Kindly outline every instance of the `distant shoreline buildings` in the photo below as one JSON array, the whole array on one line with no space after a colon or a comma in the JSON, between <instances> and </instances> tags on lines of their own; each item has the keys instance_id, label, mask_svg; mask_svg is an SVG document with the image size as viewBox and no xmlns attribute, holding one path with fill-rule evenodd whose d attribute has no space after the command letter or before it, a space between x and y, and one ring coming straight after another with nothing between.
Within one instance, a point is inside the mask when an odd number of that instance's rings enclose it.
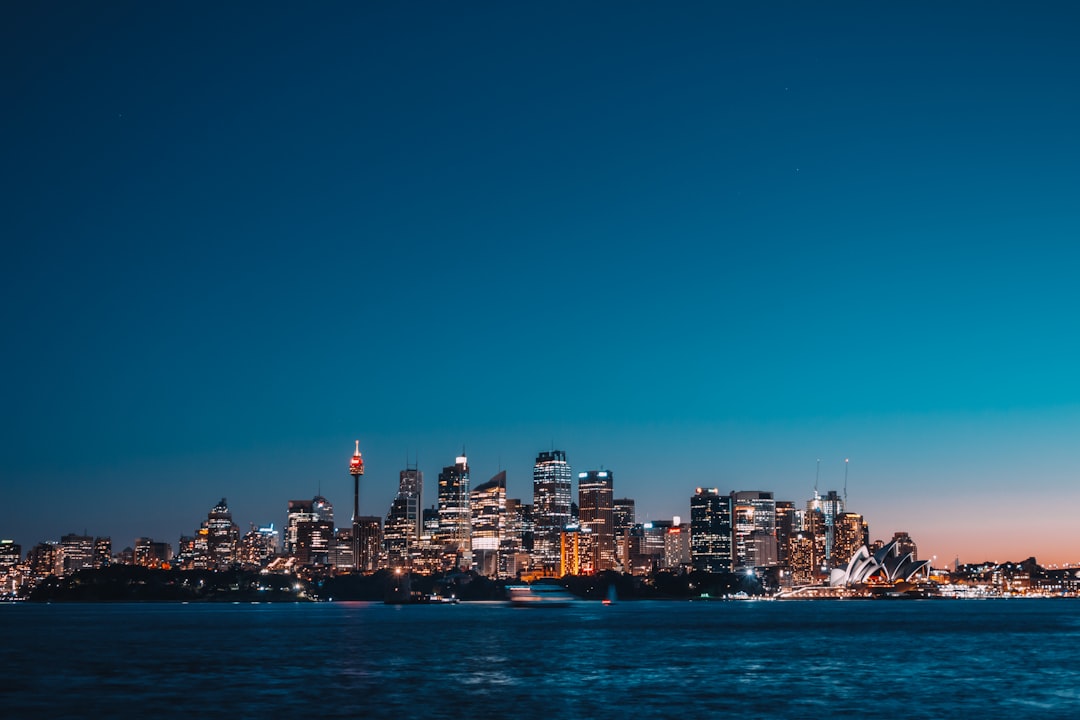
<instances>
[{"instance_id":1,"label":"distant shoreline buildings","mask_svg":"<svg viewBox=\"0 0 1080 720\"><path fill-rule=\"evenodd\" d=\"M436 504L423 508L423 473L414 465L400 471L398 491L384 517L358 515L363 463L358 445L348 468L355 482L354 512L349 527L336 527L333 505L323 497L285 502L286 522L280 532L271 524L240 532L225 498L216 503L193 534L181 536L176 546L144 537L115 553L110 538L70 534L55 542L38 543L23 556L21 547L9 540L0 541L0 597L22 594L50 575L61 576L114 564L199 570L245 569L292 573L307 578L380 571L423 575L469 571L497 580L526 580L616 572L645 577L660 571L752 574L764 588L780 593L800 588L888 582L930 581L933 570L925 560L919 561L916 540L897 530L888 541L872 540L866 518L846 508L845 498L832 489L821 496L816 489L802 507L790 500L776 500L772 491L695 488L689 496L689 518L638 522L633 498L617 498L613 470L601 469L578 472L575 495L572 469L565 450L539 451L534 463L531 499L507 498L507 473L503 471L473 488L467 455L459 455L439 473ZM1023 585L1017 571L954 564L949 576L989 578L984 585L1002 592Z\"/></svg>"}]
</instances>

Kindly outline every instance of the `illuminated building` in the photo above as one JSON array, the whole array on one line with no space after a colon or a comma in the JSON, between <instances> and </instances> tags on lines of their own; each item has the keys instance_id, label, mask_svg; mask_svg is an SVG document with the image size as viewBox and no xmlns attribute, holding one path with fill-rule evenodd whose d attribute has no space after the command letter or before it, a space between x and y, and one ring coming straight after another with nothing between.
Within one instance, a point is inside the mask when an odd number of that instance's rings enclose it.
<instances>
[{"instance_id":1,"label":"illuminated building","mask_svg":"<svg viewBox=\"0 0 1080 720\"><path fill-rule=\"evenodd\" d=\"M862 546L869 545L869 536L868 525L861 514L845 512L836 517L834 525L834 538L833 551L830 558L830 568L840 568L846 566L849 561Z\"/></svg>"},{"instance_id":2,"label":"illuminated building","mask_svg":"<svg viewBox=\"0 0 1080 720\"><path fill-rule=\"evenodd\" d=\"M360 555L355 565L361 572L372 572L378 569L380 564L382 541L382 533L381 518L377 516L359 516L354 522L354 529L359 531L359 537L354 539L354 547L359 547Z\"/></svg>"},{"instance_id":3,"label":"illuminated building","mask_svg":"<svg viewBox=\"0 0 1080 720\"><path fill-rule=\"evenodd\" d=\"M918 561L906 547L902 547L896 538L872 555L866 545L862 545L853 555L845 566L833 569L829 579L829 584L834 587L847 586L867 583L873 576L880 576L886 583L894 583L911 580L917 574L921 572L929 573L929 561ZM1030 583L1030 573L1025 579Z\"/></svg>"},{"instance_id":4,"label":"illuminated building","mask_svg":"<svg viewBox=\"0 0 1080 720\"><path fill-rule=\"evenodd\" d=\"M284 541L284 555L289 556L295 556L297 551L297 539L300 523L314 521L319 519L314 509L314 500L289 500L288 505Z\"/></svg>"},{"instance_id":5,"label":"illuminated building","mask_svg":"<svg viewBox=\"0 0 1080 720\"><path fill-rule=\"evenodd\" d=\"M207 531L207 550L212 569L224 570L239 562L239 528L232 520L232 515L223 497L218 504L209 512L205 527Z\"/></svg>"},{"instance_id":6,"label":"illuminated building","mask_svg":"<svg viewBox=\"0 0 1080 720\"><path fill-rule=\"evenodd\" d=\"M362 531L359 525L360 521L359 510L359 478L364 475L364 462L359 447L359 440L356 440L355 451L349 462L349 473L354 481L354 500L352 516L352 534L353 550L352 554L354 563L353 569L357 571L363 569L363 561L369 554L362 546L363 539L369 534Z\"/></svg>"},{"instance_id":7,"label":"illuminated building","mask_svg":"<svg viewBox=\"0 0 1080 720\"><path fill-rule=\"evenodd\" d=\"M813 498L807 502L806 512L807 524L811 522L809 516L815 511L821 514L822 523L815 532L821 532L824 545L824 554L822 562L823 568L828 566L834 540L835 518L845 511L843 500L835 490L831 490L824 496L819 495L815 489Z\"/></svg>"},{"instance_id":8,"label":"illuminated building","mask_svg":"<svg viewBox=\"0 0 1080 720\"><path fill-rule=\"evenodd\" d=\"M454 465L444 467L438 477L438 530L436 540L446 545L458 556L458 567L467 568L471 565L471 542L470 477L467 456L457 456Z\"/></svg>"},{"instance_id":9,"label":"illuminated building","mask_svg":"<svg viewBox=\"0 0 1080 720\"><path fill-rule=\"evenodd\" d=\"M635 501L629 498L613 499L613 533L614 537L616 566L626 572L630 566L629 559L629 537L630 529L636 524Z\"/></svg>"},{"instance_id":10,"label":"illuminated building","mask_svg":"<svg viewBox=\"0 0 1080 720\"><path fill-rule=\"evenodd\" d=\"M298 565L305 566L319 566L331 564L331 557L335 543L335 531L333 522L319 519L302 522L297 525L295 558Z\"/></svg>"},{"instance_id":11,"label":"illuminated building","mask_svg":"<svg viewBox=\"0 0 1080 720\"><path fill-rule=\"evenodd\" d=\"M666 568L680 568L691 564L690 535L690 527L682 525L675 525L666 529L664 540L664 558L662 566Z\"/></svg>"},{"instance_id":12,"label":"illuminated building","mask_svg":"<svg viewBox=\"0 0 1080 720\"><path fill-rule=\"evenodd\" d=\"M730 495L721 496L717 489L698 488L690 500L691 510L691 560L695 569L711 572L729 572L733 570L735 558L733 544L733 500Z\"/></svg>"},{"instance_id":13,"label":"illuminated building","mask_svg":"<svg viewBox=\"0 0 1080 720\"><path fill-rule=\"evenodd\" d=\"M173 558L172 548L168 543L155 541L151 538L142 537L136 538L133 556L133 564L151 568L161 568L167 566Z\"/></svg>"},{"instance_id":14,"label":"illuminated building","mask_svg":"<svg viewBox=\"0 0 1080 720\"><path fill-rule=\"evenodd\" d=\"M384 526L384 542L388 558L388 563L391 568L411 568L411 559L422 530L422 511L421 500L423 480L423 473L415 468L407 468L399 473L399 490L387 514Z\"/></svg>"},{"instance_id":15,"label":"illuminated building","mask_svg":"<svg viewBox=\"0 0 1080 720\"><path fill-rule=\"evenodd\" d=\"M596 534L588 528L579 526L572 526L564 529L560 534L560 556L559 575L590 575L595 574L596 570L592 563L592 559L596 557Z\"/></svg>"},{"instance_id":16,"label":"illuminated building","mask_svg":"<svg viewBox=\"0 0 1080 720\"><path fill-rule=\"evenodd\" d=\"M50 575L59 574L58 567L58 562L60 554L58 543L54 542L44 542L36 545L28 552L27 563L29 567L28 579L31 584L36 584Z\"/></svg>"},{"instance_id":17,"label":"illuminated building","mask_svg":"<svg viewBox=\"0 0 1080 720\"><path fill-rule=\"evenodd\" d=\"M917 545L907 532L899 531L894 533L892 542L895 543L895 550L896 554L903 555L910 554L914 560L918 559Z\"/></svg>"},{"instance_id":18,"label":"illuminated building","mask_svg":"<svg viewBox=\"0 0 1080 720\"><path fill-rule=\"evenodd\" d=\"M499 559L506 522L506 471L500 471L487 482L480 485L471 491L471 545L474 568L479 574L491 577L499 576L500 563Z\"/></svg>"},{"instance_id":19,"label":"illuminated building","mask_svg":"<svg viewBox=\"0 0 1080 720\"><path fill-rule=\"evenodd\" d=\"M787 551L788 542L793 533L802 529L801 520L797 516L794 503L790 501L776 501L776 525L777 559L779 565L788 565Z\"/></svg>"},{"instance_id":20,"label":"illuminated building","mask_svg":"<svg viewBox=\"0 0 1080 720\"><path fill-rule=\"evenodd\" d=\"M771 492L757 491L740 491L731 493L733 500L735 553L737 567L762 567L776 564L776 503Z\"/></svg>"},{"instance_id":21,"label":"illuminated building","mask_svg":"<svg viewBox=\"0 0 1080 720\"><path fill-rule=\"evenodd\" d=\"M566 453L560 450L539 452L534 465L533 476L533 507L534 541L533 553L536 566L546 572L555 573L561 565L561 533L571 521L571 496L572 470L566 459Z\"/></svg>"},{"instance_id":22,"label":"illuminated building","mask_svg":"<svg viewBox=\"0 0 1080 720\"><path fill-rule=\"evenodd\" d=\"M0 570L6 570L19 564L21 560L21 546L11 540L0 540Z\"/></svg>"},{"instance_id":23,"label":"illuminated building","mask_svg":"<svg viewBox=\"0 0 1080 720\"><path fill-rule=\"evenodd\" d=\"M499 576L505 578L515 577L530 567L531 557L529 552L532 548L532 530L531 505L522 503L520 499L507 498L506 503L506 523L500 549L500 565Z\"/></svg>"},{"instance_id":24,"label":"illuminated building","mask_svg":"<svg viewBox=\"0 0 1080 720\"><path fill-rule=\"evenodd\" d=\"M112 560L112 545L110 537L96 537L94 547L94 567L98 568L110 566Z\"/></svg>"},{"instance_id":25,"label":"illuminated building","mask_svg":"<svg viewBox=\"0 0 1080 720\"><path fill-rule=\"evenodd\" d=\"M803 531L796 531L788 539L785 555L787 556L787 565L790 570L793 582L797 584L805 584L813 582L817 575L820 560L817 554L815 539L812 533Z\"/></svg>"},{"instance_id":26,"label":"illuminated building","mask_svg":"<svg viewBox=\"0 0 1080 720\"><path fill-rule=\"evenodd\" d=\"M92 568L94 564L94 538L90 536L82 536L74 534L69 534L61 537L59 548L59 563L63 574L70 574L82 569Z\"/></svg>"},{"instance_id":27,"label":"illuminated building","mask_svg":"<svg viewBox=\"0 0 1080 720\"><path fill-rule=\"evenodd\" d=\"M241 538L240 547L240 561L245 568L259 568L265 566L277 553L278 532L271 522L269 526L257 528L252 523L249 531Z\"/></svg>"},{"instance_id":28,"label":"illuminated building","mask_svg":"<svg viewBox=\"0 0 1080 720\"><path fill-rule=\"evenodd\" d=\"M352 527L346 528L338 528L335 532L335 541L330 564L338 568L345 568L354 569L356 564L353 554Z\"/></svg>"},{"instance_id":29,"label":"illuminated building","mask_svg":"<svg viewBox=\"0 0 1080 720\"><path fill-rule=\"evenodd\" d=\"M589 529L593 534L593 544L597 556L589 562L595 572L613 569L615 565L615 544L613 494L613 473L609 471L595 470L578 474L579 506L579 523L582 528Z\"/></svg>"}]
</instances>

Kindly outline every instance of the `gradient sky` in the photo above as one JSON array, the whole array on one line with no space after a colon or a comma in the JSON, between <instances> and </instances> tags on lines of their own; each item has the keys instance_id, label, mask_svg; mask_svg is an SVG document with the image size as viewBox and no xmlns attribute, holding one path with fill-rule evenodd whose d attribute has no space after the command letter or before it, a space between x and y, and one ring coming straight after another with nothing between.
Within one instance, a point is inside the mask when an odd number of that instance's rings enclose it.
<instances>
[{"instance_id":1,"label":"gradient sky","mask_svg":"<svg viewBox=\"0 0 1080 720\"><path fill-rule=\"evenodd\" d=\"M120 3L23 3L0 8L2 171L0 535L29 546L71 531L111 536L117 550L144 534L175 544L225 495L239 524L283 522L287 500L325 494L344 525L352 505L347 460L358 437L367 462L361 512L385 515L407 457L418 454L431 505L437 472L466 447L476 484L506 468L510 496L531 498L531 467L538 450L564 448L575 470L611 468L618 496L636 497L640 518L686 517L693 488L768 489L801 505L811 496L820 457L822 490L843 488L844 458L851 458L848 508L865 514L874 539L908 530L925 557L1080 563L1080 46L1076 3L566 3Z\"/></svg>"}]
</instances>

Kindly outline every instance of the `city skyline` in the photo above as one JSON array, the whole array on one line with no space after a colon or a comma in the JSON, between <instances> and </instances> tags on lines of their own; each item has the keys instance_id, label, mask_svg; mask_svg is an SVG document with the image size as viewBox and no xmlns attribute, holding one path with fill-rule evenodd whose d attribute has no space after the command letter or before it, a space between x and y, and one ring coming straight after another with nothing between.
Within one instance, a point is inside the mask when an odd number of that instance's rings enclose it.
<instances>
[{"instance_id":1,"label":"city skyline","mask_svg":"<svg viewBox=\"0 0 1080 720\"><path fill-rule=\"evenodd\" d=\"M345 524L353 497L347 457L357 437L368 467L360 482L360 515L384 516L410 463L425 472L424 507L432 506L439 471L467 452L474 486L506 470L508 497L529 498L535 456L546 448L565 450L573 471L613 470L616 497L634 497L640 517L687 516L694 487L768 491L799 504L818 488L841 491L847 457L850 502L882 537L906 530L939 562L1037 558L1048 565L1080 561L1080 451L1080 336L1075 332L1080 226L1077 7L1066 3L891 7L771 5L410 6L226 7L214 10L121 4L106 7L15 5L2 8L3 164L5 262L0 265L3 407L0 417L0 535L27 546L74 531L175 541L224 496L241 524L281 522L285 500L326 495Z\"/></svg>"}]
</instances>

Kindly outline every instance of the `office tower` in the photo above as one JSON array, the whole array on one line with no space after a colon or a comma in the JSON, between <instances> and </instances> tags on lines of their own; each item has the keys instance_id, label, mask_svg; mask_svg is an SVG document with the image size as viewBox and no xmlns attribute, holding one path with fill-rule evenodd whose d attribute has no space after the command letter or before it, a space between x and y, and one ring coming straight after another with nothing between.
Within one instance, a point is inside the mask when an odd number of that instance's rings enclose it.
<instances>
[{"instance_id":1,"label":"office tower","mask_svg":"<svg viewBox=\"0 0 1080 720\"><path fill-rule=\"evenodd\" d=\"M493 578L499 574L499 558L506 521L506 471L500 471L487 482L480 485L471 491L471 531L472 535L471 544L474 567L479 574Z\"/></svg>"},{"instance_id":2,"label":"office tower","mask_svg":"<svg viewBox=\"0 0 1080 720\"><path fill-rule=\"evenodd\" d=\"M815 538L811 532L799 530L793 533L788 539L785 553L790 574L791 583L796 585L812 583L818 575L819 560Z\"/></svg>"},{"instance_id":3,"label":"office tower","mask_svg":"<svg viewBox=\"0 0 1080 720\"><path fill-rule=\"evenodd\" d=\"M539 452L534 465L533 476L533 493L534 551L535 564L543 571L553 574L559 570L561 553L560 534L570 522L572 470L567 461L565 452L558 450Z\"/></svg>"},{"instance_id":4,"label":"office tower","mask_svg":"<svg viewBox=\"0 0 1080 720\"><path fill-rule=\"evenodd\" d=\"M776 503L771 492L757 491L739 491L731 493L733 501L736 565L740 567L762 567L776 564Z\"/></svg>"},{"instance_id":5,"label":"office tower","mask_svg":"<svg viewBox=\"0 0 1080 720\"><path fill-rule=\"evenodd\" d=\"M616 557L616 566L624 572L628 572L630 567L629 558L629 531L636 524L635 501L629 498L613 499L613 529Z\"/></svg>"},{"instance_id":6,"label":"office tower","mask_svg":"<svg viewBox=\"0 0 1080 720\"><path fill-rule=\"evenodd\" d=\"M232 520L232 516L224 497L209 513L205 527L207 531L207 549L211 565L215 569L224 570L238 562L239 528Z\"/></svg>"},{"instance_id":7,"label":"office tower","mask_svg":"<svg viewBox=\"0 0 1080 720\"><path fill-rule=\"evenodd\" d=\"M284 536L284 545L283 552L286 557L295 557L297 549L297 534L300 523L317 520L318 518L314 510L314 500L288 500L287 517Z\"/></svg>"},{"instance_id":8,"label":"office tower","mask_svg":"<svg viewBox=\"0 0 1080 720\"><path fill-rule=\"evenodd\" d=\"M278 532L274 527L272 523L267 526L258 528L252 523L248 532L241 538L240 547L240 561L246 569L256 569L265 566L275 555L277 551Z\"/></svg>"},{"instance_id":9,"label":"office tower","mask_svg":"<svg viewBox=\"0 0 1080 720\"><path fill-rule=\"evenodd\" d=\"M467 457L463 455L457 457L454 465L444 467L438 477L438 526L437 539L457 555L459 568L468 568L471 564L471 535L470 486L470 474Z\"/></svg>"},{"instance_id":10,"label":"office tower","mask_svg":"<svg viewBox=\"0 0 1080 720\"><path fill-rule=\"evenodd\" d=\"M710 572L731 572L734 565L734 555L732 525L733 517L733 500L730 495L721 496L717 489L698 488L690 500L691 510L691 559L695 570L702 570Z\"/></svg>"},{"instance_id":11,"label":"office tower","mask_svg":"<svg viewBox=\"0 0 1080 720\"><path fill-rule=\"evenodd\" d=\"M862 546L869 546L869 540L868 525L861 514L845 512L836 516L834 524L834 541L830 561L830 568L844 568L848 562Z\"/></svg>"},{"instance_id":12,"label":"office tower","mask_svg":"<svg viewBox=\"0 0 1080 720\"><path fill-rule=\"evenodd\" d=\"M94 568L108 567L112 561L112 546L110 537L96 537L94 543Z\"/></svg>"},{"instance_id":13,"label":"office tower","mask_svg":"<svg viewBox=\"0 0 1080 720\"><path fill-rule=\"evenodd\" d=\"M531 505L523 504L520 499L507 498L506 502L505 525L503 536L500 545L500 563L499 576L503 578L511 578L515 577L529 566L529 559L528 551L531 547L532 536ZM527 533L530 548L525 547L525 537Z\"/></svg>"},{"instance_id":14,"label":"office tower","mask_svg":"<svg viewBox=\"0 0 1080 720\"><path fill-rule=\"evenodd\" d=\"M359 531L359 537L354 539L354 547L359 547L360 557L356 560L355 567L362 572L373 572L380 567L381 548L383 544L381 518L377 516L359 516L354 523L354 529Z\"/></svg>"},{"instance_id":15,"label":"office tower","mask_svg":"<svg viewBox=\"0 0 1080 720\"><path fill-rule=\"evenodd\" d=\"M94 538L90 536L72 534L68 534L61 537L59 548L59 563L63 574L70 574L82 569L92 568L94 563Z\"/></svg>"},{"instance_id":16,"label":"office tower","mask_svg":"<svg viewBox=\"0 0 1080 720\"><path fill-rule=\"evenodd\" d=\"M822 525L819 530L822 534L824 541L824 555L822 564L825 568L829 565L834 538L835 518L845 511L843 500L835 490L831 490L824 496L819 495L815 489L813 498L807 502L806 512L808 517L813 511L819 511L821 515ZM812 521L806 519L807 526Z\"/></svg>"},{"instance_id":17,"label":"office tower","mask_svg":"<svg viewBox=\"0 0 1080 720\"><path fill-rule=\"evenodd\" d=\"M896 544L894 547L894 555L903 556L910 553L912 557L912 561L918 561L917 545L907 532L903 531L894 532L893 540Z\"/></svg>"},{"instance_id":18,"label":"office tower","mask_svg":"<svg viewBox=\"0 0 1080 720\"><path fill-rule=\"evenodd\" d=\"M338 568L347 568L354 569L356 565L355 559L353 554L354 550L353 541L352 527L338 528L335 532L335 538L334 549L331 556L331 564Z\"/></svg>"},{"instance_id":19,"label":"office tower","mask_svg":"<svg viewBox=\"0 0 1080 720\"><path fill-rule=\"evenodd\" d=\"M151 538L145 537L136 538L133 554L133 564L151 568L166 568L173 558L172 548L168 543L155 541Z\"/></svg>"},{"instance_id":20,"label":"office tower","mask_svg":"<svg viewBox=\"0 0 1080 720\"><path fill-rule=\"evenodd\" d=\"M415 468L407 468L399 473L399 490L389 509L384 526L384 543L386 548L389 566L393 568L410 568L411 558L422 531L422 510L421 501L423 478L422 472Z\"/></svg>"},{"instance_id":21,"label":"office tower","mask_svg":"<svg viewBox=\"0 0 1080 720\"><path fill-rule=\"evenodd\" d=\"M560 534L560 553L559 576L572 575L594 575L596 571L592 563L597 554L596 545L596 534L588 528L576 525L572 525L565 528Z\"/></svg>"},{"instance_id":22,"label":"office tower","mask_svg":"<svg viewBox=\"0 0 1080 720\"><path fill-rule=\"evenodd\" d=\"M785 566L788 562L787 554L788 541L794 532L801 529L801 525L797 525L797 520L794 503L790 501L776 501L776 537L778 552L778 564Z\"/></svg>"},{"instance_id":23,"label":"office tower","mask_svg":"<svg viewBox=\"0 0 1080 720\"><path fill-rule=\"evenodd\" d=\"M332 521L321 520L317 519L298 523L296 531L296 548L294 556L297 565L306 566L321 566L331 564L335 543L335 529Z\"/></svg>"},{"instance_id":24,"label":"office tower","mask_svg":"<svg viewBox=\"0 0 1080 720\"><path fill-rule=\"evenodd\" d=\"M662 567L669 569L684 567L691 564L690 543L690 527L683 525L674 525L666 529L664 540L664 553Z\"/></svg>"},{"instance_id":25,"label":"office tower","mask_svg":"<svg viewBox=\"0 0 1080 720\"><path fill-rule=\"evenodd\" d=\"M0 540L0 569L6 569L11 568L19 564L21 560L21 545L15 543L11 540Z\"/></svg>"},{"instance_id":26,"label":"office tower","mask_svg":"<svg viewBox=\"0 0 1080 720\"><path fill-rule=\"evenodd\" d=\"M596 556L587 561L595 573L615 568L615 543L613 493L613 475L612 471L594 470L578 474L579 504L579 523L581 528L590 530L593 534L592 545L595 549Z\"/></svg>"}]
</instances>

